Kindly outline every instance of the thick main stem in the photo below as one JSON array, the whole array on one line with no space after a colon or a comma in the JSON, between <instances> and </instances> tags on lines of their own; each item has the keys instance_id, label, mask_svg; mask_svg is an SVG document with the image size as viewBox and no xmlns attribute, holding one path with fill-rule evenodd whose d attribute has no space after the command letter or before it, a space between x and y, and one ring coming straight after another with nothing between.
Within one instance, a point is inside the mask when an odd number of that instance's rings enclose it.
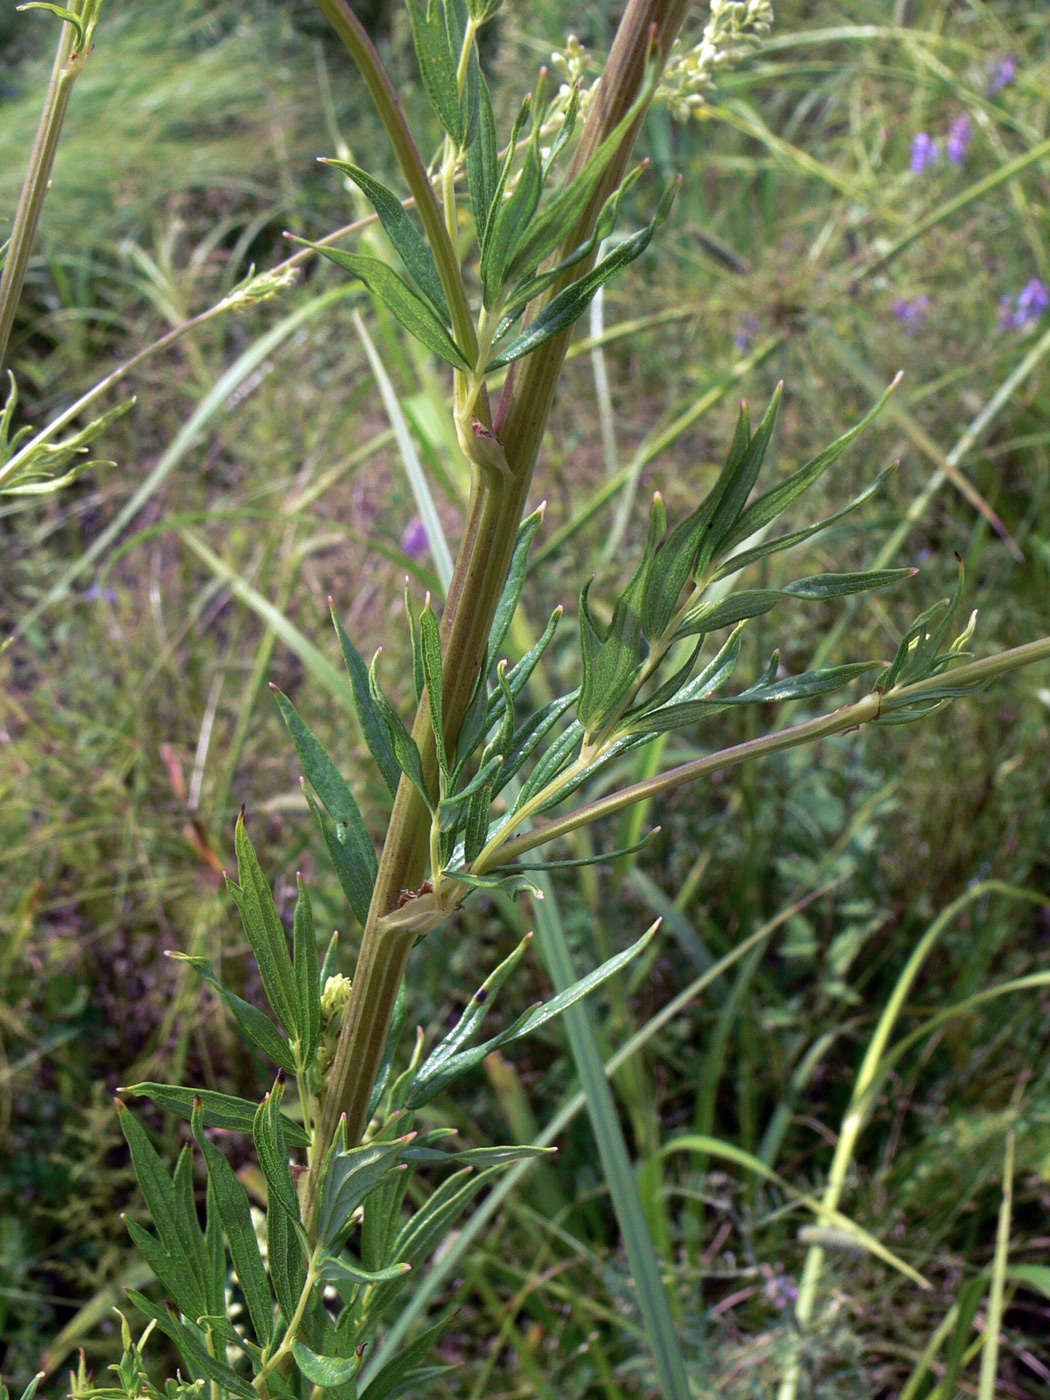
<instances>
[{"instance_id":1,"label":"thick main stem","mask_svg":"<svg viewBox=\"0 0 1050 1400\"><path fill-rule=\"evenodd\" d=\"M444 690L443 699L446 740L452 749L482 669L492 620L505 580L569 339L566 331L525 361L502 415L500 434L508 472L477 472L465 531L443 617ZM314 1160L322 1161L342 1116L346 1116L348 1145L358 1144L366 1128L368 1106L388 1034L395 1000L414 939L408 934L384 930L381 919L396 908L403 890L417 890L426 869L430 818L424 803L403 777L397 793L322 1114ZM570 174L574 173L617 125L638 97L655 44L658 60L665 60L688 8L688 0L631 0L622 20ZM623 176L643 114L639 116L584 211L562 246L567 252L589 235L602 204ZM413 728L429 780L433 781L437 760L425 698ZM319 0L326 14L345 8L336 0ZM447 232L442 224L439 239L447 245Z\"/></svg>"}]
</instances>

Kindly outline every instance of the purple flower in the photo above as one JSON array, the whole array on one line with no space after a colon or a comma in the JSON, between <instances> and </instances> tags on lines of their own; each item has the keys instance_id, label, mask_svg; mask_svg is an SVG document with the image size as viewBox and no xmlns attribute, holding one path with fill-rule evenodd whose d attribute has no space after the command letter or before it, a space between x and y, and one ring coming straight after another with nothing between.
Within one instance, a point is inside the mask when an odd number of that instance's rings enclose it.
<instances>
[{"instance_id":1,"label":"purple flower","mask_svg":"<svg viewBox=\"0 0 1050 1400\"><path fill-rule=\"evenodd\" d=\"M938 146L927 132L921 132L914 136L911 159L911 169L916 174L921 174L929 166L937 160L939 152Z\"/></svg>"},{"instance_id":2,"label":"purple flower","mask_svg":"<svg viewBox=\"0 0 1050 1400\"><path fill-rule=\"evenodd\" d=\"M103 589L99 584L95 583L83 592L82 596L85 601L97 601L102 599L111 604L116 604L119 600L118 595L115 590L109 588Z\"/></svg>"},{"instance_id":3,"label":"purple flower","mask_svg":"<svg viewBox=\"0 0 1050 1400\"><path fill-rule=\"evenodd\" d=\"M1000 309L999 330L1019 329L1039 319L1050 307L1050 290L1040 279L1032 278L1015 298L1006 295L1000 299Z\"/></svg>"},{"instance_id":4,"label":"purple flower","mask_svg":"<svg viewBox=\"0 0 1050 1400\"><path fill-rule=\"evenodd\" d=\"M990 95L995 95L1013 82L1016 74L1016 61L1012 55L1008 55L1001 60L989 60L986 70L990 76L988 91Z\"/></svg>"},{"instance_id":5,"label":"purple flower","mask_svg":"<svg viewBox=\"0 0 1050 1400\"><path fill-rule=\"evenodd\" d=\"M429 548L429 537L425 526L421 519L417 517L411 520L404 532L401 543L404 553L413 558L417 558L424 554Z\"/></svg>"},{"instance_id":6,"label":"purple flower","mask_svg":"<svg viewBox=\"0 0 1050 1400\"><path fill-rule=\"evenodd\" d=\"M753 313L748 312L741 316L738 328L735 337L735 346L742 352L748 350L759 328L759 321Z\"/></svg>"},{"instance_id":7,"label":"purple flower","mask_svg":"<svg viewBox=\"0 0 1050 1400\"><path fill-rule=\"evenodd\" d=\"M964 114L951 123L947 145L947 155L951 163L958 166L963 162L971 140L972 132L971 122L968 115Z\"/></svg>"},{"instance_id":8,"label":"purple flower","mask_svg":"<svg viewBox=\"0 0 1050 1400\"><path fill-rule=\"evenodd\" d=\"M897 298L893 304L894 314L901 323L914 328L914 324L924 319L930 307L930 299L927 295L923 294L913 299Z\"/></svg>"}]
</instances>

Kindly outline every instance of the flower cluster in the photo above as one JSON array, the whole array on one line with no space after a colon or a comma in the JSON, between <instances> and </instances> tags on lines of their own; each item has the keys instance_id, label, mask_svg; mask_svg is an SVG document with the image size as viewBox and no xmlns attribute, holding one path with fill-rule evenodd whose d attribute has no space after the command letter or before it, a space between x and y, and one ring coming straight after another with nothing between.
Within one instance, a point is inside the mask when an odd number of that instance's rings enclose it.
<instances>
[{"instance_id":1,"label":"flower cluster","mask_svg":"<svg viewBox=\"0 0 1050 1400\"><path fill-rule=\"evenodd\" d=\"M989 78L988 91L989 95L995 95L1013 83L1016 73L1016 62L1011 54L1000 60L989 60L986 68Z\"/></svg>"},{"instance_id":2,"label":"flower cluster","mask_svg":"<svg viewBox=\"0 0 1050 1400\"><path fill-rule=\"evenodd\" d=\"M999 331L1003 332L1010 329L1020 329L1041 318L1050 306L1050 289L1039 279L1033 277L1015 297L1007 295L1000 299Z\"/></svg>"},{"instance_id":3,"label":"flower cluster","mask_svg":"<svg viewBox=\"0 0 1050 1400\"><path fill-rule=\"evenodd\" d=\"M896 299L893 304L893 310L896 317L911 333L925 317L930 307L930 299L928 295L922 294L910 300L902 297Z\"/></svg>"},{"instance_id":4,"label":"flower cluster","mask_svg":"<svg viewBox=\"0 0 1050 1400\"><path fill-rule=\"evenodd\" d=\"M703 108L715 86L715 72L733 67L747 51L759 44L773 23L773 9L770 0L710 0L711 15L699 43L688 49L677 40L655 97L656 102L666 104L675 119L684 122Z\"/></svg>"},{"instance_id":5,"label":"flower cluster","mask_svg":"<svg viewBox=\"0 0 1050 1400\"><path fill-rule=\"evenodd\" d=\"M958 166L963 163L972 138L972 124L968 115L964 114L954 120L950 125L945 148L948 159L952 164ZM928 132L923 131L916 134L913 140L911 158L911 171L916 174L921 174L938 160L940 153L940 146Z\"/></svg>"}]
</instances>

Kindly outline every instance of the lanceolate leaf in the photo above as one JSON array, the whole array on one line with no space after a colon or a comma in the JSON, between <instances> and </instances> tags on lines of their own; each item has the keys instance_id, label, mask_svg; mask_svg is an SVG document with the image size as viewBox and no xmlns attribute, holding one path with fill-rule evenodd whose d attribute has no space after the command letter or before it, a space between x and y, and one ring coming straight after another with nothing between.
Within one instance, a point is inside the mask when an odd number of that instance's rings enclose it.
<instances>
[{"instance_id":1,"label":"lanceolate leaf","mask_svg":"<svg viewBox=\"0 0 1050 1400\"><path fill-rule=\"evenodd\" d=\"M468 150L466 166L469 192L476 233L479 241L484 231L495 196L499 172L498 159L498 141L488 85L482 73L479 83L479 104L477 137Z\"/></svg>"},{"instance_id":2,"label":"lanceolate leaf","mask_svg":"<svg viewBox=\"0 0 1050 1400\"><path fill-rule=\"evenodd\" d=\"M301 875L297 873L298 896L294 916L294 959L293 968L299 1005L300 1058L305 1065L311 1062L319 1046L321 1029L320 983L315 929L309 895Z\"/></svg>"},{"instance_id":3,"label":"lanceolate leaf","mask_svg":"<svg viewBox=\"0 0 1050 1400\"><path fill-rule=\"evenodd\" d=\"M545 503L531 513L520 524L509 570L494 617L489 637L488 650L489 665L494 665L500 658L503 645L523 590L528 568L528 557L532 542L543 520Z\"/></svg>"},{"instance_id":4,"label":"lanceolate leaf","mask_svg":"<svg viewBox=\"0 0 1050 1400\"><path fill-rule=\"evenodd\" d=\"M396 272L378 258L348 253L343 250L296 239L300 243L313 248L339 266L364 282L372 293L382 301L410 334L443 360L460 370L471 368L468 359L455 343L450 333L430 304L412 290Z\"/></svg>"},{"instance_id":5,"label":"lanceolate leaf","mask_svg":"<svg viewBox=\"0 0 1050 1400\"><path fill-rule=\"evenodd\" d=\"M390 1172L397 1169L399 1152L404 1140L375 1143L349 1151L339 1150L338 1143L325 1165L321 1188L317 1224L317 1235L320 1242L333 1249L342 1246L352 1213Z\"/></svg>"},{"instance_id":6,"label":"lanceolate leaf","mask_svg":"<svg viewBox=\"0 0 1050 1400\"><path fill-rule=\"evenodd\" d=\"M721 543L718 556L719 560L766 524L775 518L814 483L842 454L851 443L858 437L880 412L899 381L899 376L866 415L853 427L843 434L813 459L756 500L741 513L735 525Z\"/></svg>"},{"instance_id":7,"label":"lanceolate leaf","mask_svg":"<svg viewBox=\"0 0 1050 1400\"><path fill-rule=\"evenodd\" d=\"M204 1345L198 1330L173 1318L165 1309L155 1305L134 1289L127 1288L127 1296L145 1316L154 1320L159 1328L175 1345L192 1373L214 1381L242 1400L257 1400L257 1391L228 1365L211 1356Z\"/></svg>"},{"instance_id":8,"label":"lanceolate leaf","mask_svg":"<svg viewBox=\"0 0 1050 1400\"><path fill-rule=\"evenodd\" d=\"M227 884L240 911L244 928L253 951L268 1000L278 1019L292 1039L297 1035L297 1011L294 978L286 933L277 911L270 885L264 876L246 830L243 809L236 823L235 844L238 862L239 885L227 880Z\"/></svg>"},{"instance_id":9,"label":"lanceolate leaf","mask_svg":"<svg viewBox=\"0 0 1050 1400\"><path fill-rule=\"evenodd\" d=\"M171 1286L180 1309L189 1316L196 1317L207 1311L207 1289L208 1269L202 1233L195 1211L187 1213L185 1204L145 1131L118 1098L117 1103L120 1124L131 1153L135 1174L159 1238L157 1246L169 1262L166 1281ZM128 1220L129 1231L134 1223Z\"/></svg>"},{"instance_id":10,"label":"lanceolate leaf","mask_svg":"<svg viewBox=\"0 0 1050 1400\"><path fill-rule=\"evenodd\" d=\"M425 1380L452 1368L448 1367L427 1368L424 1373L417 1370L418 1365L437 1342L451 1319L445 1318L422 1333L379 1371L361 1394L360 1400L394 1400L411 1388L421 1386ZM417 1389L416 1393L422 1397L423 1391Z\"/></svg>"},{"instance_id":11,"label":"lanceolate leaf","mask_svg":"<svg viewBox=\"0 0 1050 1400\"><path fill-rule=\"evenodd\" d=\"M204 1126L251 1134L257 1106L254 1102L210 1090L168 1086L150 1082L144 1082L121 1088L120 1092L148 1097L161 1107L189 1121L196 1097L201 1099ZM287 1141L294 1146L308 1146L310 1139L302 1126L288 1117L283 1117L283 1128Z\"/></svg>"},{"instance_id":12,"label":"lanceolate leaf","mask_svg":"<svg viewBox=\"0 0 1050 1400\"><path fill-rule=\"evenodd\" d=\"M205 1160L209 1179L237 1275L242 1287L256 1337L262 1347L269 1347L273 1334L273 1300L258 1244L246 1192L226 1157L206 1136L203 1118L203 1101L198 1098L192 1117L192 1131Z\"/></svg>"},{"instance_id":13,"label":"lanceolate leaf","mask_svg":"<svg viewBox=\"0 0 1050 1400\"><path fill-rule=\"evenodd\" d=\"M449 325L450 316L436 263L428 245L397 196L379 181L354 164L335 158L322 162L344 172L364 193L373 205L386 232L409 272L443 322Z\"/></svg>"},{"instance_id":14,"label":"lanceolate leaf","mask_svg":"<svg viewBox=\"0 0 1050 1400\"><path fill-rule=\"evenodd\" d=\"M333 608L332 616L353 690L356 713L367 745L380 770L391 796L395 796L400 776L400 771L391 745L387 728L372 698L367 665L343 627Z\"/></svg>"},{"instance_id":15,"label":"lanceolate leaf","mask_svg":"<svg viewBox=\"0 0 1050 1400\"><path fill-rule=\"evenodd\" d=\"M355 914L363 925L366 918L378 867L375 849L351 789L339 772L333 760L287 698L277 687L272 687L280 710L295 744L306 777L335 821L339 841L345 849L352 893L348 893Z\"/></svg>"},{"instance_id":16,"label":"lanceolate leaf","mask_svg":"<svg viewBox=\"0 0 1050 1400\"><path fill-rule=\"evenodd\" d=\"M337 840L309 790L304 784L304 795L316 819L338 879L349 904L362 927L366 920L371 897L372 883L364 877L361 867L348 849Z\"/></svg>"},{"instance_id":17,"label":"lanceolate leaf","mask_svg":"<svg viewBox=\"0 0 1050 1400\"><path fill-rule=\"evenodd\" d=\"M449 0L408 0L408 10L422 80L430 102L445 129L458 145L465 145L466 127L457 85L458 45L454 48L446 11Z\"/></svg>"},{"instance_id":18,"label":"lanceolate leaf","mask_svg":"<svg viewBox=\"0 0 1050 1400\"><path fill-rule=\"evenodd\" d=\"M279 1067L292 1074L297 1072L295 1057L291 1047L272 1020L263 1012L224 987L205 958L188 954L172 953L172 958L189 963L203 980L214 989L234 1017L246 1040L256 1045Z\"/></svg>"},{"instance_id":19,"label":"lanceolate leaf","mask_svg":"<svg viewBox=\"0 0 1050 1400\"><path fill-rule=\"evenodd\" d=\"M378 651L370 669L369 678L372 696L387 727L391 745L399 766L424 799L429 810L434 811L434 800L427 785L423 770L421 755L417 746L397 712L379 685L377 673Z\"/></svg>"},{"instance_id":20,"label":"lanceolate leaf","mask_svg":"<svg viewBox=\"0 0 1050 1400\"><path fill-rule=\"evenodd\" d=\"M569 327L584 313L598 288L640 256L648 246L655 230L668 214L679 184L676 179L661 200L656 216L649 225L626 238L588 273L557 295L524 331L509 344L502 346L486 368L490 373L532 352L545 342Z\"/></svg>"},{"instance_id":21,"label":"lanceolate leaf","mask_svg":"<svg viewBox=\"0 0 1050 1400\"><path fill-rule=\"evenodd\" d=\"M430 606L429 594L420 618L420 646L427 693L439 765L447 784L450 774L450 766L445 744L443 710L443 681L439 623Z\"/></svg>"},{"instance_id":22,"label":"lanceolate leaf","mask_svg":"<svg viewBox=\"0 0 1050 1400\"><path fill-rule=\"evenodd\" d=\"M284 1090L283 1076L278 1076L271 1092L265 1096L256 1113L254 1128L254 1138L261 1168L266 1179L268 1191L268 1214L276 1206L283 1210L294 1226L298 1227L300 1222L299 1202L293 1181L283 1129L283 1116L280 1111Z\"/></svg>"}]
</instances>

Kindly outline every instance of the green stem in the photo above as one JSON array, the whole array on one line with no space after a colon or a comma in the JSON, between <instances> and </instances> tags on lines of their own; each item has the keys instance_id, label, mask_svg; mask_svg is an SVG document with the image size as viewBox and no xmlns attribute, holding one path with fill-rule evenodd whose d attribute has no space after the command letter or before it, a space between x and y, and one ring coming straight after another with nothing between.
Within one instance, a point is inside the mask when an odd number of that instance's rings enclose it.
<instances>
[{"instance_id":1,"label":"green stem","mask_svg":"<svg viewBox=\"0 0 1050 1400\"><path fill-rule=\"evenodd\" d=\"M87 54L74 51L77 31L71 23L63 21L48 89L13 227L6 260L0 279L0 370L4 363L10 337L42 208L50 185L50 176L73 86L84 66Z\"/></svg>"},{"instance_id":2,"label":"green stem","mask_svg":"<svg viewBox=\"0 0 1050 1400\"><path fill-rule=\"evenodd\" d=\"M289 1322L280 1345L262 1368L252 1382L253 1388L265 1394L265 1384L267 1379L279 1366L284 1359L292 1350L296 1337L315 1285L318 1280L317 1267L319 1251L315 1251L309 1262L305 1282L293 1316Z\"/></svg>"},{"instance_id":3,"label":"green stem","mask_svg":"<svg viewBox=\"0 0 1050 1400\"><path fill-rule=\"evenodd\" d=\"M643 800L666 793L707 774L853 729L877 719L885 706L886 697L875 692L828 715L705 756L597 800L503 844L499 852L486 858L486 865L475 870L479 875L495 864L507 864L528 851ZM896 688L892 693L895 703L918 701L941 690L947 684L962 686L982 684L1002 674L1050 658L1050 638L1044 638L953 669L949 673Z\"/></svg>"},{"instance_id":4,"label":"green stem","mask_svg":"<svg viewBox=\"0 0 1050 1400\"><path fill-rule=\"evenodd\" d=\"M509 471L476 473L467 522L442 620L445 738L451 752L484 664L490 627L507 573L569 338L567 333L551 340L525 362L515 386L508 393L507 410L500 433ZM367 1125L367 1110L414 935L383 928L383 918L397 907L402 890L417 890L426 871L431 817L414 788L403 778L395 800L320 1123L315 1161L323 1161L342 1116L346 1116L348 1145L357 1145ZM632 106L643 84L656 26L661 54L665 59L687 11L688 0L631 0L625 13L573 164L576 171ZM358 58L408 176L424 185L415 194L434 251L448 250L447 232L423 166L374 51L341 0L317 0ZM622 178L642 117L641 113L562 249L576 248L589 233L608 194ZM413 729L429 782L436 773L435 745L425 696ZM308 1229L316 1206L317 1181L312 1173L305 1196ZM448 301L464 296L457 266L455 288ZM481 396L478 417L485 421Z\"/></svg>"},{"instance_id":5,"label":"green stem","mask_svg":"<svg viewBox=\"0 0 1050 1400\"><path fill-rule=\"evenodd\" d=\"M451 316L454 336L472 364L476 358L477 344L474 323L463 282L460 265L424 164L399 102L396 92L375 48L360 22L345 0L317 0L319 7L344 43L364 79L414 199L427 239L435 258ZM487 427L491 425L486 402L479 404L479 416Z\"/></svg>"}]
</instances>

